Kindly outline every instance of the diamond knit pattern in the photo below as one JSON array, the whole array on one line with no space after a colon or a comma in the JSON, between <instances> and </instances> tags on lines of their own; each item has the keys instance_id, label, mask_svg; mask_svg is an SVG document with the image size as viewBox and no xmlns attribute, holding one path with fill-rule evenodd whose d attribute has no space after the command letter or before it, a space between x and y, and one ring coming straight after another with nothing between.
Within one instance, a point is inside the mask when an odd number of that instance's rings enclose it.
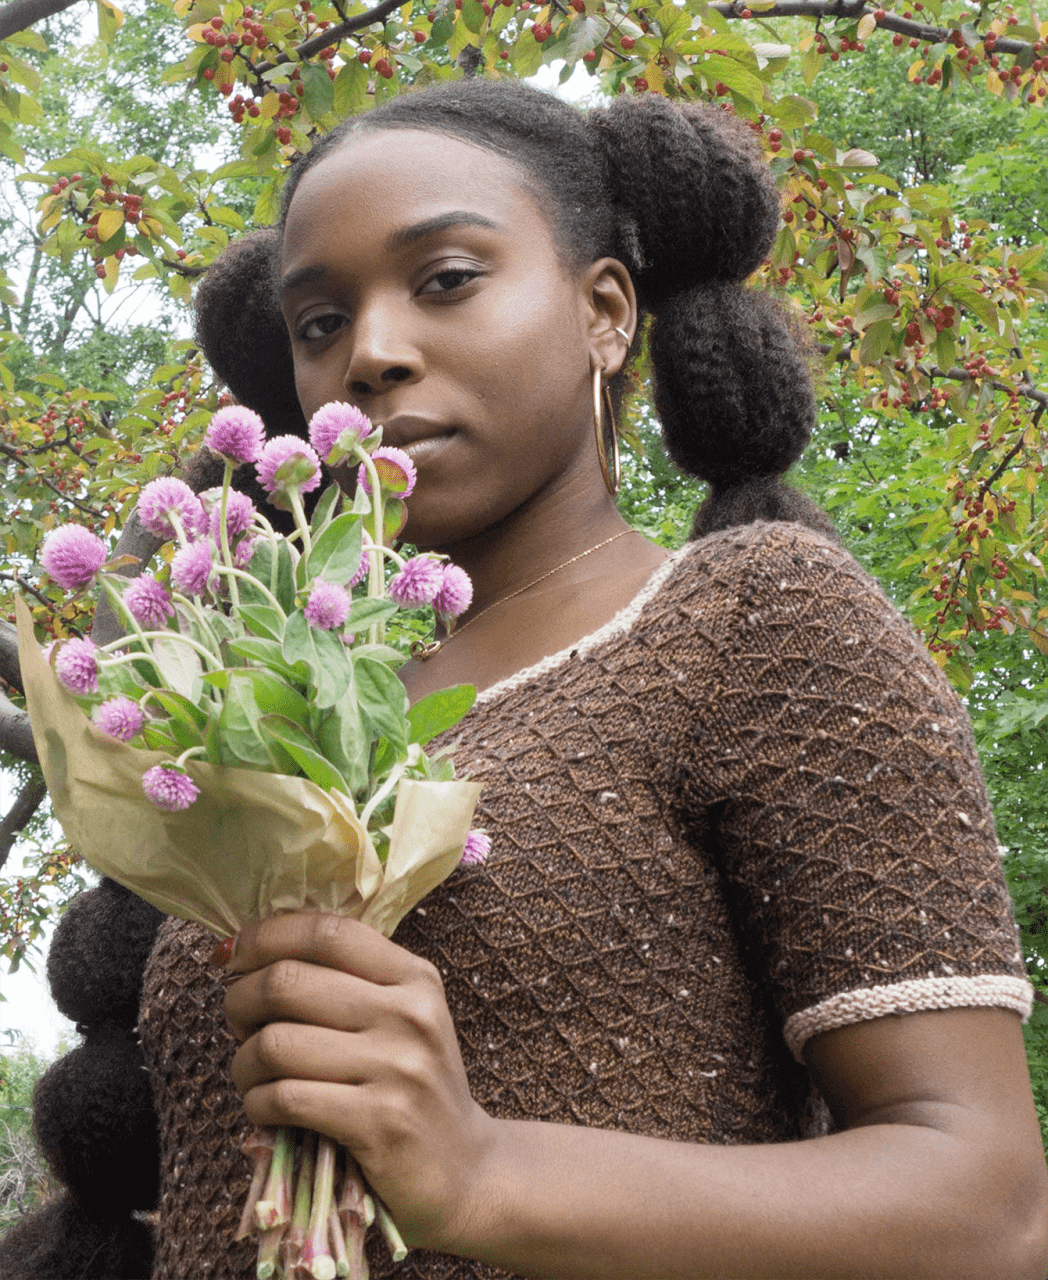
<instances>
[{"instance_id":1,"label":"diamond knit pattern","mask_svg":"<svg viewBox=\"0 0 1048 1280\"><path fill-rule=\"evenodd\" d=\"M461 867L402 922L395 939L439 966L475 1099L496 1116L595 1126L695 1142L756 1143L795 1140L826 1128L825 1110L784 1039L784 1025L801 1017L807 1036L843 1020L820 1012L823 1002L851 992L857 1001L845 1021L936 1006L925 980L948 978L958 984L947 1004L1016 1003L1024 974L983 784L964 710L908 628L849 556L810 531L783 524L750 526L710 537L680 553L658 591L578 647L486 692L460 727L456 762L484 784L477 821L494 839L487 862ZM252 1250L228 1245L249 1174L237 1140L242 1119L227 1073L232 1047L221 1017L222 984L205 963L212 942L195 926L168 922L147 971L143 1036L161 1115L165 1173L155 1280L248 1280ZM417 1251L394 1269L379 1240L368 1245L373 1278L491 1280L505 1274L483 1265ZM1002 1001L972 980L978 976L1012 990ZM869 1005L867 993L886 986L899 993Z\"/></svg>"}]
</instances>

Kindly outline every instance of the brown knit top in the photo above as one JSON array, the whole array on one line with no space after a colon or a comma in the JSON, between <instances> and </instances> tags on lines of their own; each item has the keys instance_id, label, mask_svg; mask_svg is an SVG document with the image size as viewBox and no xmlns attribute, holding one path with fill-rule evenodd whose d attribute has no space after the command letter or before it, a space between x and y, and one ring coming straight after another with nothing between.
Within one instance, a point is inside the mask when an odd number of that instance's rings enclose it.
<instances>
[{"instance_id":1,"label":"brown knit top","mask_svg":"<svg viewBox=\"0 0 1048 1280\"><path fill-rule=\"evenodd\" d=\"M1000 1005L1028 1013L1029 995L988 805L964 710L905 623L847 553L799 525L759 524L711 536L671 557L632 604L600 632L484 693L461 727L457 765L484 783L478 821L494 839L486 864L461 867L400 925L395 939L440 967L475 1099L492 1114L611 1128L695 1142L751 1143L795 1140L819 1129L821 1109L800 1056L804 1041L819 1031L874 1017L943 1007ZM198 927L171 920L162 928L147 975L141 1028L161 1119L163 1181L155 1280L248 1280L255 1247L230 1243L247 1185L248 1163L238 1148L244 1121L227 1073L233 1047L221 1017L222 982L206 961L214 942ZM369 1250L372 1277L489 1278L504 1274L482 1265L417 1251L395 1269L376 1240Z\"/></svg>"}]
</instances>

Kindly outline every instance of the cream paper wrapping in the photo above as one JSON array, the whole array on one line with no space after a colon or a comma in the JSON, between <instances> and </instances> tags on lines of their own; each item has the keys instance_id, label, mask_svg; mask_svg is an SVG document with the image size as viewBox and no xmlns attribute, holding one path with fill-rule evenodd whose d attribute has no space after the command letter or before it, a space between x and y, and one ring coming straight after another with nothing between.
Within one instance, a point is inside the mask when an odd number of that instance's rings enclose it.
<instances>
[{"instance_id":1,"label":"cream paper wrapping","mask_svg":"<svg viewBox=\"0 0 1048 1280\"><path fill-rule=\"evenodd\" d=\"M222 937L236 932L246 923L280 912L304 908L338 913L361 919L388 937L411 908L450 874L460 859L481 786L473 783L403 781L398 789L388 857L383 866L349 799L305 779L190 761L186 771L201 790L198 799L186 810L168 814L152 804L142 791L141 776L149 767L171 759L166 754L132 747L97 730L56 677L37 644L28 608L20 598L16 603L20 665L34 738L54 810L73 849L98 871L108 875L166 913L199 922Z\"/></svg>"}]
</instances>

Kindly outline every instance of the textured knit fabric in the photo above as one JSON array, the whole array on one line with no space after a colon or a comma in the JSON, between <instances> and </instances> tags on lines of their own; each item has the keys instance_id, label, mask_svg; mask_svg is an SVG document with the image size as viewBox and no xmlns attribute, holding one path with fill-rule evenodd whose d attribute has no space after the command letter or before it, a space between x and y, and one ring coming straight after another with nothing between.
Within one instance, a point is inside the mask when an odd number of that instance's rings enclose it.
<instances>
[{"instance_id":1,"label":"textured knit fabric","mask_svg":"<svg viewBox=\"0 0 1048 1280\"><path fill-rule=\"evenodd\" d=\"M440 967L476 1101L496 1116L574 1123L698 1142L757 1143L796 1140L819 1129L823 1112L799 1054L811 1034L863 1019L932 1008L998 1004L1027 1013L1029 995L983 784L964 711L905 623L846 553L798 525L765 523L712 536L673 557L623 615L579 645L485 692L461 727L457 763L484 784L478 819L494 839L487 863L461 867L401 924L395 939ZM222 983L205 961L213 942L194 925L165 924L147 973L143 1034L161 1118L165 1160L155 1280L247 1280L253 1249L229 1244L249 1172L236 1140L243 1122L227 1073L232 1047L221 1019ZM370 1245L371 1276L466 1280L503 1274L483 1265L417 1252L394 1270L379 1240Z\"/></svg>"}]
</instances>

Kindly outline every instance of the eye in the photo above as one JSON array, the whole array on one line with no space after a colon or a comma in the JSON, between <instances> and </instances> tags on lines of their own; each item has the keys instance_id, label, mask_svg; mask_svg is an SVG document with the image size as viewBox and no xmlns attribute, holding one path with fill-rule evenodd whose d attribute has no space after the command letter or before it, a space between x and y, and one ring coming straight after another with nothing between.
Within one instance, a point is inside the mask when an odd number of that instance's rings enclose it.
<instances>
[{"instance_id":1,"label":"eye","mask_svg":"<svg viewBox=\"0 0 1048 1280\"><path fill-rule=\"evenodd\" d=\"M428 295L450 294L462 289L478 278L482 273L478 268L463 266L455 266L445 268L431 276L419 290L419 294Z\"/></svg>"},{"instance_id":2,"label":"eye","mask_svg":"<svg viewBox=\"0 0 1048 1280\"><path fill-rule=\"evenodd\" d=\"M326 313L310 317L297 327L295 335L297 340L307 342L316 342L330 336L339 330L345 322L345 317L338 313Z\"/></svg>"}]
</instances>

